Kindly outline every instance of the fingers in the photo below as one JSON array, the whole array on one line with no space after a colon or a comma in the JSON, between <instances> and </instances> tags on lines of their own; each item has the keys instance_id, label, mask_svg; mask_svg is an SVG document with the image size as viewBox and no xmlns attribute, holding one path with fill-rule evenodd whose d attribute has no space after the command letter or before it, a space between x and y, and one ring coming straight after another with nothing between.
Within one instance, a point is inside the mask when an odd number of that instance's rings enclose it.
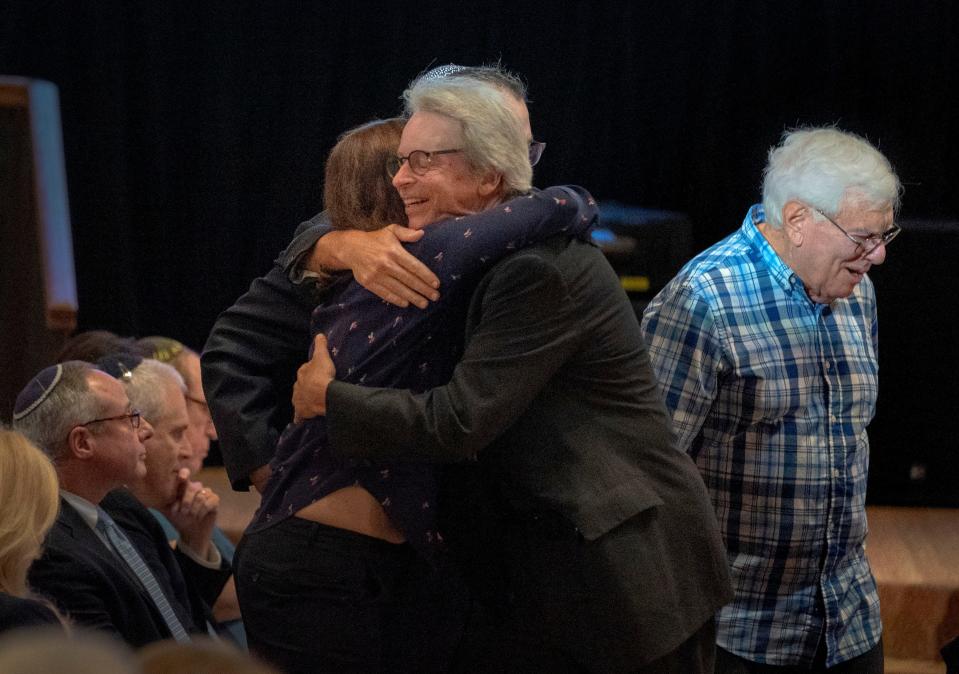
<instances>
[{"instance_id":1,"label":"fingers","mask_svg":"<svg viewBox=\"0 0 959 674\"><path fill-rule=\"evenodd\" d=\"M405 308L411 304L424 309L430 301L434 301L439 298L439 280L431 270L402 247L399 241L415 241L422 237L422 231L413 230L395 225L390 225L385 232L375 234L377 245L370 248L376 250L375 254L366 256L365 261L352 266L354 277L362 286L389 303Z\"/></svg>"},{"instance_id":2,"label":"fingers","mask_svg":"<svg viewBox=\"0 0 959 674\"><path fill-rule=\"evenodd\" d=\"M406 242L415 242L422 238L425 233L425 230L419 229L413 229L397 224L391 224L387 228L399 241Z\"/></svg>"},{"instance_id":3,"label":"fingers","mask_svg":"<svg viewBox=\"0 0 959 674\"><path fill-rule=\"evenodd\" d=\"M172 505L172 511L182 517L189 517L197 519L201 519L211 513L217 511L219 503L219 496L200 482L193 481L188 483L182 496Z\"/></svg>"},{"instance_id":4,"label":"fingers","mask_svg":"<svg viewBox=\"0 0 959 674\"><path fill-rule=\"evenodd\" d=\"M190 472L188 468L183 467L178 470L177 477L178 482L177 483L174 507L182 500L189 487L189 480Z\"/></svg>"},{"instance_id":5,"label":"fingers","mask_svg":"<svg viewBox=\"0 0 959 674\"><path fill-rule=\"evenodd\" d=\"M403 248L397 252L397 261L402 268L414 276L419 282L425 286L421 294L428 296L430 290L434 290L440 286L439 278L424 264ZM424 234L424 230L414 230L396 225L392 225L387 229L399 240L405 242L418 241ZM405 284L413 287L410 283Z\"/></svg>"},{"instance_id":6,"label":"fingers","mask_svg":"<svg viewBox=\"0 0 959 674\"><path fill-rule=\"evenodd\" d=\"M202 488L195 495L190 505L190 514L197 519L202 519L211 513L215 513L218 509L219 501L219 496L214 492L207 488Z\"/></svg>"},{"instance_id":7,"label":"fingers","mask_svg":"<svg viewBox=\"0 0 959 674\"><path fill-rule=\"evenodd\" d=\"M405 272L400 272L404 280L391 277L381 277L372 282L365 288L390 304L404 308L412 304L421 309L425 309L430 300L438 299L439 294L414 277Z\"/></svg>"}]
</instances>

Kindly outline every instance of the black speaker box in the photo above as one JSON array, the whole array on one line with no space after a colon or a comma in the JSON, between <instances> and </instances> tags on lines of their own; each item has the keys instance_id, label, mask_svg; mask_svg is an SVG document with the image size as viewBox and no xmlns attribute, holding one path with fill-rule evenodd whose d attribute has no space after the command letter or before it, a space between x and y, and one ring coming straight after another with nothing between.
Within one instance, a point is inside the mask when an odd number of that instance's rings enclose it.
<instances>
[{"instance_id":1,"label":"black speaker box","mask_svg":"<svg viewBox=\"0 0 959 674\"><path fill-rule=\"evenodd\" d=\"M871 452L868 499L875 504L959 506L959 388L954 380L959 369L959 222L909 220L899 223L904 230L888 249L885 263L869 272L877 291L879 323L879 396L876 415L869 429Z\"/></svg>"},{"instance_id":2,"label":"black speaker box","mask_svg":"<svg viewBox=\"0 0 959 674\"><path fill-rule=\"evenodd\" d=\"M648 303L694 254L692 224L686 214L672 211L629 206L613 202L601 202L600 207L601 227L594 232L593 239L601 248L624 286L636 312L640 316Z\"/></svg>"}]
</instances>

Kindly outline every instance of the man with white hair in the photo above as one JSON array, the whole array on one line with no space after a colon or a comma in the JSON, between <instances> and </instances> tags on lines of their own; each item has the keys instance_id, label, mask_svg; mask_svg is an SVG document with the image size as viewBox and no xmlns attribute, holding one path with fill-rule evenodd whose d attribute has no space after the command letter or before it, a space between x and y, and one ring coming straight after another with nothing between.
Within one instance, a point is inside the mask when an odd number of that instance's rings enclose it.
<instances>
[{"instance_id":1,"label":"man with white hair","mask_svg":"<svg viewBox=\"0 0 959 674\"><path fill-rule=\"evenodd\" d=\"M100 366L123 382L131 402L152 426L154 433L145 441L147 470L144 476L129 485L130 491L143 505L158 510L180 533L179 545L198 562L216 569L222 565L221 555L211 541L220 498L199 481L191 479L190 470L183 465L193 456L193 449L187 433L190 423L185 401L185 385L182 377L172 366L155 360L122 355L106 357L99 362Z\"/></svg>"},{"instance_id":2,"label":"man with white hair","mask_svg":"<svg viewBox=\"0 0 959 674\"><path fill-rule=\"evenodd\" d=\"M495 615L495 629L487 647L467 664L468 671L640 673L647 674L711 672L715 647L713 615L732 596L719 532L704 484L690 458L676 450L635 314L613 270L597 246L561 235L509 254L482 276L470 300L465 323L465 347L449 381L422 392L381 387L391 382L356 379L336 331L316 340L312 360L300 369L294 395L295 410L302 419L325 414L329 446L335 458L445 462L476 458L486 489L483 499L465 502L480 517L460 525L459 545L465 536L475 554L465 564L496 569L479 588ZM415 84L405 95L410 114L391 170L412 228L483 205L494 174L485 167L523 166L527 186L531 167L521 135L494 147L478 153L484 134L473 126L475 92L483 83L441 81ZM421 342L429 351L441 351L429 334ZM452 496L439 507L461 507ZM486 164L475 159L485 153L496 158Z\"/></svg>"},{"instance_id":3,"label":"man with white hair","mask_svg":"<svg viewBox=\"0 0 959 674\"><path fill-rule=\"evenodd\" d=\"M761 203L751 207L740 229L693 258L645 309L642 327L680 446L694 458L708 486L724 537L737 598L719 612L717 672L824 671L842 665L842 672L882 672L883 663L878 595L864 550L868 443L866 428L874 413L877 394L877 324L874 288L866 273L885 259L887 246L901 230L893 221L902 188L887 159L862 138L830 127L787 131L780 145L770 150Z\"/></svg>"},{"instance_id":4,"label":"man with white hair","mask_svg":"<svg viewBox=\"0 0 959 674\"><path fill-rule=\"evenodd\" d=\"M203 383L217 431L224 464L234 489L247 491L251 485L262 493L270 473L269 463L282 430L292 417L290 399L297 368L304 362L310 339L309 324L312 310L325 298L330 271L350 270L359 283L388 302L403 307L413 304L422 308L439 297L439 280L430 269L406 251L401 243L418 241L423 233L397 224L375 231L345 230L331 231L325 211L300 224L293 240L266 275L255 280L248 291L218 317L202 353ZM518 120L532 166L537 163L546 144L533 139L524 83L516 76L497 65L468 67L451 64L433 68L417 78L424 81L450 77L491 84L508 94L507 102Z\"/></svg>"}]
</instances>

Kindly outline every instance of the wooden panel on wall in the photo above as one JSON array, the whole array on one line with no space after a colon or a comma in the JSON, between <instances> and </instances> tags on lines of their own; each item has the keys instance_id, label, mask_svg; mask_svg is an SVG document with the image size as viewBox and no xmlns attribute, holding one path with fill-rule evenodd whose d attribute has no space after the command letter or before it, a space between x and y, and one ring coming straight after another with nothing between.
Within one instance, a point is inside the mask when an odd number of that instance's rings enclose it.
<instances>
[{"instance_id":1,"label":"wooden panel on wall","mask_svg":"<svg viewBox=\"0 0 959 674\"><path fill-rule=\"evenodd\" d=\"M49 82L11 77L0 77L0 420L9 421L15 395L35 372L51 362L65 338L76 327L77 299L57 89Z\"/></svg>"}]
</instances>

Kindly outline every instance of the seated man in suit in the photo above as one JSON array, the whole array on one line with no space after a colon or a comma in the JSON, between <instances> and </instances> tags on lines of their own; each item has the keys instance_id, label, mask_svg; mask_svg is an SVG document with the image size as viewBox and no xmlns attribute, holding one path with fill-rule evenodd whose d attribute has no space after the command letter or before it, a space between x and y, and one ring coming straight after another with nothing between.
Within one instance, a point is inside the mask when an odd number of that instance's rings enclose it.
<instances>
[{"instance_id":1,"label":"seated man in suit","mask_svg":"<svg viewBox=\"0 0 959 674\"><path fill-rule=\"evenodd\" d=\"M136 344L144 356L170 365L182 376L185 387L184 394L189 420L189 426L186 434L191 446L191 455L179 464L190 469L190 476L197 476L210 450L211 441L218 440L201 382L201 370L199 354L177 340L167 337L153 336L139 339ZM246 639L237 598L235 584L232 577L212 608L220 633L242 646L246 647ZM212 532L212 542L225 560L233 567L236 546L222 529L215 525ZM179 541L180 533L159 510L151 509L171 541Z\"/></svg>"},{"instance_id":2,"label":"seated man in suit","mask_svg":"<svg viewBox=\"0 0 959 674\"><path fill-rule=\"evenodd\" d=\"M42 370L19 394L14 412L14 426L47 453L55 464L61 488L60 514L45 543L43 556L32 565L29 577L32 588L51 599L67 615L79 624L108 631L134 646L169 638L187 642L193 632L205 632L206 603L218 593L230 570L206 569L184 553L183 548L172 551L156 521L136 499L120 487L143 480L147 471L145 441L151 438L154 430L131 405L122 383L87 363L70 361Z\"/></svg>"},{"instance_id":3,"label":"seated man in suit","mask_svg":"<svg viewBox=\"0 0 959 674\"><path fill-rule=\"evenodd\" d=\"M123 354L118 356L108 356L98 361L98 366L123 384L131 403L151 426L154 432L145 440L147 470L144 476L128 485L131 493L143 506L158 510L180 533L179 547L199 563L219 567L223 558L211 540L219 502L218 496L200 482L192 479L190 469L184 465L192 456L192 447L188 436L189 418L186 410L183 379L171 366L152 359L143 359L133 355Z\"/></svg>"},{"instance_id":4,"label":"seated man in suit","mask_svg":"<svg viewBox=\"0 0 959 674\"><path fill-rule=\"evenodd\" d=\"M142 359L132 353L102 357L98 362L100 367L123 382L131 402L153 426L153 436L145 441L148 469L145 478L130 485L133 495L147 507L163 528L166 538L189 555L195 550L202 555L196 562L211 569L218 569L223 564L231 566L235 547L215 525L219 500L215 493L193 477L201 465L191 427L194 423L187 406L189 391L184 378L174 366L151 358ZM241 645L246 645L232 576L213 606L218 629L226 631L228 637ZM182 352L183 346L172 340L167 340L169 349L178 344ZM194 354L196 375L199 376L199 358Z\"/></svg>"}]
</instances>

